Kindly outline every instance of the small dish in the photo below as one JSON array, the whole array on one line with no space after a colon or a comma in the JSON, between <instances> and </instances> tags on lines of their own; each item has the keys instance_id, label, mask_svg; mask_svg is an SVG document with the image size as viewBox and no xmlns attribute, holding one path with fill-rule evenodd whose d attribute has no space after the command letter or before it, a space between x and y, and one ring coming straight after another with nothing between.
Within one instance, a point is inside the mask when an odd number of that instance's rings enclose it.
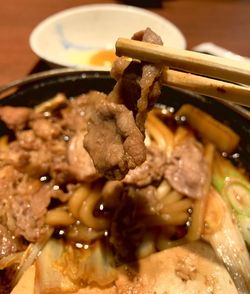
<instances>
[{"instance_id":1,"label":"small dish","mask_svg":"<svg viewBox=\"0 0 250 294\"><path fill-rule=\"evenodd\" d=\"M74 67L80 67L86 70L110 70L110 65L114 58L114 48L115 42L118 37L130 38L135 32L149 27L162 37L164 43L173 47L185 49L186 45L186 41L180 30L172 23L166 19L154 13L144 9L126 5L112 4L91 4L68 9L50 16L41 22L32 32L30 36L30 45L34 53L51 64L59 66Z\"/></svg>"}]
</instances>

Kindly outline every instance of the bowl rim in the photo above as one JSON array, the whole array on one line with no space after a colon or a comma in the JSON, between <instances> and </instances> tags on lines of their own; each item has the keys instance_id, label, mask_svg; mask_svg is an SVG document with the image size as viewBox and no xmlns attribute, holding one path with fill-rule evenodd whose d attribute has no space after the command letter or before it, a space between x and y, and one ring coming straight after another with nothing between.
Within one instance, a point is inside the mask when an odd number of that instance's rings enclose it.
<instances>
[{"instance_id":1,"label":"bowl rim","mask_svg":"<svg viewBox=\"0 0 250 294\"><path fill-rule=\"evenodd\" d=\"M182 31L172 22L166 18L149 10L142 8L129 5L110 3L105 3L101 4L96 3L90 4L77 6L66 9L55 13L47 17L37 24L33 29L29 37L29 43L30 47L35 54L44 60L52 64L61 66L65 66L83 67L83 66L74 65L69 62L57 62L42 52L37 44L37 39L44 27L53 23L58 19L67 17L72 15L76 13L88 12L97 10L108 11L108 10L121 11L140 13L141 15L148 16L161 24L162 26L167 24L176 34L181 43L182 43L180 47L184 49L187 47L187 42L185 37ZM91 69L95 70L108 70L108 68L104 66L93 66L87 65L84 67L86 71Z\"/></svg>"},{"instance_id":2,"label":"bowl rim","mask_svg":"<svg viewBox=\"0 0 250 294\"><path fill-rule=\"evenodd\" d=\"M18 88L22 86L27 86L35 82L38 82L44 79L49 78L61 76L68 75L80 74L84 76L88 74L97 77L110 77L110 71L99 71L87 70L84 68L58 68L56 69L52 69L32 74L22 78L13 81L5 85L0 87L0 98L1 100L8 96L10 91L18 91ZM250 121L250 109L241 106L231 102L220 100L218 101L223 104L227 107L231 109L240 115L244 118ZM181 92L186 93L193 96L200 97L202 96L190 91L179 88L174 88L176 89ZM170 89L175 87L168 86ZM210 99L215 99L214 97Z\"/></svg>"}]
</instances>

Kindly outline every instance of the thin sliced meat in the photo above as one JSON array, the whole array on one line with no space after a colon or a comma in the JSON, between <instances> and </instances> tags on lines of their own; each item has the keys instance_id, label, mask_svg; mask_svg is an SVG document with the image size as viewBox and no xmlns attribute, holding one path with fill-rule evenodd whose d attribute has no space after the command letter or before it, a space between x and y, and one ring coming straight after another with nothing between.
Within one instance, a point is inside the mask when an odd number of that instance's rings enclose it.
<instances>
[{"instance_id":1,"label":"thin sliced meat","mask_svg":"<svg viewBox=\"0 0 250 294\"><path fill-rule=\"evenodd\" d=\"M95 103L101 99L105 99L106 95L103 93L96 91L90 91L88 94L82 95L76 98L78 99L72 99L68 107L61 110L62 120L61 124L63 128L64 128L74 133L82 130L85 131L87 127L87 123L90 117L91 117L94 110L93 108Z\"/></svg>"},{"instance_id":2,"label":"thin sliced meat","mask_svg":"<svg viewBox=\"0 0 250 294\"><path fill-rule=\"evenodd\" d=\"M134 170L130 170L126 176L123 180L124 183L129 184L135 185L140 187L152 184L152 183L160 181L164 175L164 174L166 167L166 158L164 153L158 149L152 146L147 148L147 157L145 161L141 166L137 166Z\"/></svg>"},{"instance_id":3,"label":"thin sliced meat","mask_svg":"<svg viewBox=\"0 0 250 294\"><path fill-rule=\"evenodd\" d=\"M5 163L13 165L17 169L21 172L24 172L34 177L39 177L43 175L48 173L50 167L51 159L51 154L48 150L47 146L43 144L35 144L39 142L36 139L33 143L21 141L21 146L18 141L14 141L9 147L9 151L1 154L1 158ZM22 148L24 145L25 144L26 149ZM31 149L27 149L28 145Z\"/></svg>"},{"instance_id":4,"label":"thin sliced meat","mask_svg":"<svg viewBox=\"0 0 250 294\"><path fill-rule=\"evenodd\" d=\"M97 178L98 176L96 169L90 156L83 146L83 143L85 134L82 132L77 132L71 139L68 149L68 156L67 154L69 165L69 169L70 171L78 181L91 181Z\"/></svg>"},{"instance_id":5,"label":"thin sliced meat","mask_svg":"<svg viewBox=\"0 0 250 294\"><path fill-rule=\"evenodd\" d=\"M8 127L13 130L19 130L23 129L26 125L33 111L31 108L23 107L19 107L5 106L0 108L0 119L5 122Z\"/></svg>"},{"instance_id":6,"label":"thin sliced meat","mask_svg":"<svg viewBox=\"0 0 250 294\"><path fill-rule=\"evenodd\" d=\"M12 235L8 230L7 228L0 224L0 259L5 256L9 256L8 255L17 251L18 245L15 239Z\"/></svg>"},{"instance_id":7,"label":"thin sliced meat","mask_svg":"<svg viewBox=\"0 0 250 294\"><path fill-rule=\"evenodd\" d=\"M136 116L136 122L140 129L144 132L144 124L146 119L147 113L153 106L159 97L161 93L160 82L160 78L163 66L160 64L154 64L142 63L143 67L142 68L142 76L140 81L141 93L140 97L137 102L138 112ZM132 38L133 39L141 41L155 44L159 45L163 45L162 39L149 28L145 29L147 30L136 33Z\"/></svg>"},{"instance_id":8,"label":"thin sliced meat","mask_svg":"<svg viewBox=\"0 0 250 294\"><path fill-rule=\"evenodd\" d=\"M39 150L41 146L42 142L40 138L36 137L36 136L33 130L29 129L29 130L20 131L16 133L17 140L19 144L20 148L24 149L25 150Z\"/></svg>"},{"instance_id":9,"label":"thin sliced meat","mask_svg":"<svg viewBox=\"0 0 250 294\"><path fill-rule=\"evenodd\" d=\"M28 183L25 178L24 181L19 185L18 190L19 194L13 196L12 200L9 204L9 210L7 214L7 225L12 232L16 236L23 236L27 240L33 242L37 241L46 231L47 227L45 224L45 217L50 200L53 190L48 186L44 185L40 187L37 181L31 180Z\"/></svg>"},{"instance_id":10,"label":"thin sliced meat","mask_svg":"<svg viewBox=\"0 0 250 294\"><path fill-rule=\"evenodd\" d=\"M146 149L143 142L144 138L145 122L147 113L151 108L160 95L160 85L159 81L161 74L162 66L136 62L129 62L122 57L115 62L111 72L112 76L117 79L117 83L113 90L106 98L102 98L98 101L94 103L95 109L93 115L90 119L87 131L84 141L84 145L93 160L95 166L99 173L110 179L122 179L127 173L131 169L142 164L146 158ZM136 38L146 42L150 42L162 44L161 38L148 28L134 36Z\"/></svg>"},{"instance_id":11,"label":"thin sliced meat","mask_svg":"<svg viewBox=\"0 0 250 294\"><path fill-rule=\"evenodd\" d=\"M144 145L144 138L143 136L135 124L132 113L123 105L112 103L103 100L97 104L89 125L88 132L85 136L84 141L84 145L93 160L95 166L99 172L109 178L122 179L129 170L134 168L145 160L146 149Z\"/></svg>"},{"instance_id":12,"label":"thin sliced meat","mask_svg":"<svg viewBox=\"0 0 250 294\"><path fill-rule=\"evenodd\" d=\"M31 126L36 136L44 140L51 140L51 139L59 137L59 136L61 133L61 128L59 124L54 122L51 120L45 118L41 118L31 122Z\"/></svg>"},{"instance_id":13,"label":"thin sliced meat","mask_svg":"<svg viewBox=\"0 0 250 294\"><path fill-rule=\"evenodd\" d=\"M165 172L165 176L173 188L183 194L193 198L201 198L203 195L204 188L209 180L207 163L204 159L202 146L193 138L186 138L177 145L174 149L168 166Z\"/></svg>"},{"instance_id":14,"label":"thin sliced meat","mask_svg":"<svg viewBox=\"0 0 250 294\"><path fill-rule=\"evenodd\" d=\"M10 234L17 238L22 236L29 241L37 241L46 230L46 226L44 222L44 218L53 192L53 189L48 185L42 185L39 180L30 178L17 170L12 166L6 166L0 169L0 217L1 225L5 227Z\"/></svg>"}]
</instances>

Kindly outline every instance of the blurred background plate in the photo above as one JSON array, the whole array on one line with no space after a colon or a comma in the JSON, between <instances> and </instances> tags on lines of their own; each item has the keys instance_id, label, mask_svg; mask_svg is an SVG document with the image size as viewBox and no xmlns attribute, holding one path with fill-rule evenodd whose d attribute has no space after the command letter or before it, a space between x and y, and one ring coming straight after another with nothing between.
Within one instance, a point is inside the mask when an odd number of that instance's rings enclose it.
<instances>
[{"instance_id":1,"label":"blurred background plate","mask_svg":"<svg viewBox=\"0 0 250 294\"><path fill-rule=\"evenodd\" d=\"M123 37L130 38L135 32L149 27L162 37L164 43L177 48L186 49L186 41L180 30L172 23L166 19L144 9L126 5L112 4L94 4L92 5L86 5L73 8L62 11L47 18L38 25L32 32L30 38L30 45L35 54L52 65L72 67L80 67L89 70L110 70L110 65L114 58L114 49L115 43L118 37Z\"/></svg>"}]
</instances>

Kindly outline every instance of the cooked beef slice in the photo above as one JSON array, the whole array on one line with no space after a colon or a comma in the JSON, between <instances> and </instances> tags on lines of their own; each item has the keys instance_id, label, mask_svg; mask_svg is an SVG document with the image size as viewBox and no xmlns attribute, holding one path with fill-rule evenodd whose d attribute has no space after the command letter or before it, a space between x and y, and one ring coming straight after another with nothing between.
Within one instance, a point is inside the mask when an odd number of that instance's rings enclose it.
<instances>
[{"instance_id":1,"label":"cooked beef slice","mask_svg":"<svg viewBox=\"0 0 250 294\"><path fill-rule=\"evenodd\" d=\"M0 119L5 122L8 127L13 130L19 130L24 128L29 120L33 111L32 109L25 107L16 107L8 106L4 106L0 108Z\"/></svg>"},{"instance_id":2,"label":"cooked beef slice","mask_svg":"<svg viewBox=\"0 0 250 294\"><path fill-rule=\"evenodd\" d=\"M89 153L99 173L100 173L111 179L122 179L129 169L132 169L141 164L145 159L145 153L146 149L144 145L144 138L136 125L131 111L130 111L123 105L109 102L103 99L97 103L89 124L88 131L84 138L84 146Z\"/></svg>"},{"instance_id":3,"label":"cooked beef slice","mask_svg":"<svg viewBox=\"0 0 250 294\"><path fill-rule=\"evenodd\" d=\"M165 172L165 176L173 188L185 195L189 196L193 198L198 198L202 197L204 192L204 188L209 180L208 171L208 167L203 155L203 148L194 138L190 137L183 140L174 148L170 161Z\"/></svg>"},{"instance_id":4,"label":"cooked beef slice","mask_svg":"<svg viewBox=\"0 0 250 294\"><path fill-rule=\"evenodd\" d=\"M69 164L69 169L70 171L78 181L91 181L97 178L98 176L96 169L91 158L89 154L86 150L83 145L84 137L85 135L83 131L81 132L77 132L71 139L69 143L68 151L67 155Z\"/></svg>"},{"instance_id":5,"label":"cooked beef slice","mask_svg":"<svg viewBox=\"0 0 250 294\"><path fill-rule=\"evenodd\" d=\"M113 90L109 95L109 99L113 102L125 105L128 109L133 111L136 123L141 132L144 133L144 125L147 113L152 107L161 94L160 87L160 79L162 68L162 64L150 64L143 62L138 62L134 61L130 62L122 56L114 64L110 75L117 80L117 83ZM137 33L132 37L134 39L161 45L163 44L159 36L150 29L148 27L146 30Z\"/></svg>"},{"instance_id":6,"label":"cooked beef slice","mask_svg":"<svg viewBox=\"0 0 250 294\"><path fill-rule=\"evenodd\" d=\"M55 122L53 124L53 121L51 119L41 118L31 122L31 126L35 134L35 136L44 140L50 140L54 138L58 138L61 133L61 128L59 124Z\"/></svg>"},{"instance_id":7,"label":"cooked beef slice","mask_svg":"<svg viewBox=\"0 0 250 294\"><path fill-rule=\"evenodd\" d=\"M61 122L62 128L70 134L71 133L75 134L74 133L78 131L84 131L86 130L88 121L91 117L93 113L94 109L93 109L96 102L100 100L105 99L106 95L103 93L96 91L91 91L88 93L80 96L75 99L71 99L69 105L65 108L61 110L62 119Z\"/></svg>"},{"instance_id":8,"label":"cooked beef slice","mask_svg":"<svg viewBox=\"0 0 250 294\"><path fill-rule=\"evenodd\" d=\"M8 255L17 251L17 243L16 241L6 227L1 224L0 225L0 259L3 257L8 256Z\"/></svg>"},{"instance_id":9,"label":"cooked beef slice","mask_svg":"<svg viewBox=\"0 0 250 294\"><path fill-rule=\"evenodd\" d=\"M18 185L18 194L14 196L9 204L10 209L7 213L7 225L9 229L13 232L15 236L22 235L27 241L35 242L46 232L47 228L45 224L44 220L47 210L53 191L51 187L44 185L38 188L39 185L35 182L30 181L30 183L25 180Z\"/></svg>"},{"instance_id":10,"label":"cooked beef slice","mask_svg":"<svg viewBox=\"0 0 250 294\"><path fill-rule=\"evenodd\" d=\"M158 148L152 146L147 148L147 156L145 162L140 166L138 166L134 169L129 171L128 173L122 181L126 184L130 184L141 187L144 186L160 181L164 175L167 163L166 157L163 152L158 149Z\"/></svg>"},{"instance_id":11,"label":"cooked beef slice","mask_svg":"<svg viewBox=\"0 0 250 294\"><path fill-rule=\"evenodd\" d=\"M160 85L159 81L162 67L161 65L153 65L145 63L129 62L122 57L115 62L111 72L112 76L117 79L117 83L113 90L108 96L98 100L98 102L94 103L95 108L94 113L91 117L88 126L87 133L84 139L84 146L90 155L98 172L110 179L123 179L127 172L142 164L146 158L146 149L143 142L145 129L144 124L146 119L147 113L152 107L154 103L160 95ZM158 44L162 44L161 38L149 29L139 33L135 37L146 42L153 42Z\"/></svg>"},{"instance_id":12,"label":"cooked beef slice","mask_svg":"<svg viewBox=\"0 0 250 294\"><path fill-rule=\"evenodd\" d=\"M53 189L47 185L42 185L40 181L29 177L16 170L13 166L4 166L0 171L0 216L1 224L9 230L13 236L18 237L22 236L29 241L35 241L39 239L42 234L46 231L46 226L44 223L44 217L47 211L47 207L49 204Z\"/></svg>"}]
</instances>

